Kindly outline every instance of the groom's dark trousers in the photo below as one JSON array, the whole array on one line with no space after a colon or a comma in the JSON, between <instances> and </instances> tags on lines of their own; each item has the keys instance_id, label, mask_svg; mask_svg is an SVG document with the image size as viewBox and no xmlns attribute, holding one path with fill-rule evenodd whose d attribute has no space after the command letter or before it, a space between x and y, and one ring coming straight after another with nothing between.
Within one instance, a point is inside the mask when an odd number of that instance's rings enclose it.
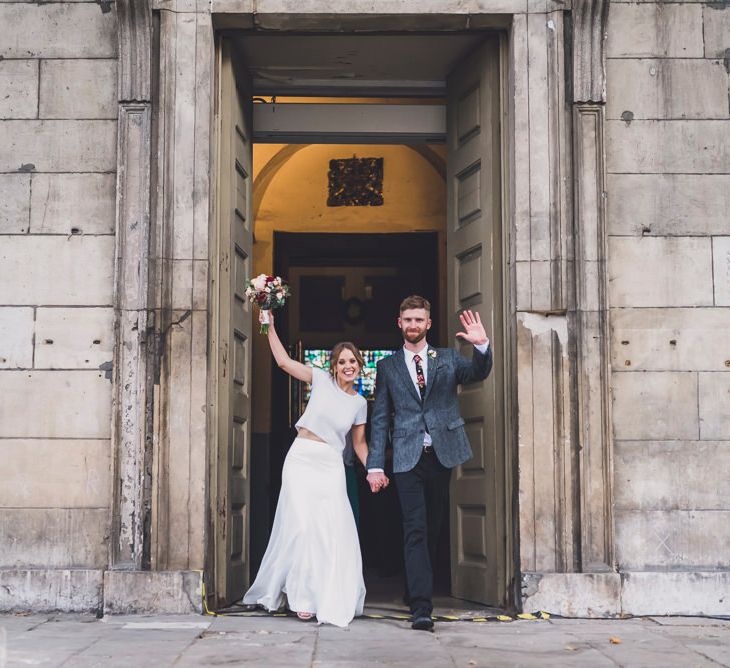
<instances>
[{"instance_id":1,"label":"groom's dark trousers","mask_svg":"<svg viewBox=\"0 0 730 668\"><path fill-rule=\"evenodd\" d=\"M394 474L403 520L405 569L407 580L407 594L410 600L410 606L414 617L430 616L432 611L433 579L433 565L437 549L437 544L445 512L448 508L449 482L451 470L440 463L433 448L424 451L415 467L409 471Z\"/></svg>"}]
</instances>

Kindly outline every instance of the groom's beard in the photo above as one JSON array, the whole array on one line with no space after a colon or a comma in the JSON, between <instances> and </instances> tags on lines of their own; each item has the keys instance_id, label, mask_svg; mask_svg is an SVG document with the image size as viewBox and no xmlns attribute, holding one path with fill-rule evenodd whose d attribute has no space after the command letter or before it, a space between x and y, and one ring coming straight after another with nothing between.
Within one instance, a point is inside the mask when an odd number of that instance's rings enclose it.
<instances>
[{"instance_id":1,"label":"groom's beard","mask_svg":"<svg viewBox=\"0 0 730 668\"><path fill-rule=\"evenodd\" d=\"M426 329L416 332L412 331L402 330L403 337L408 343L415 344L425 339L427 333Z\"/></svg>"}]
</instances>

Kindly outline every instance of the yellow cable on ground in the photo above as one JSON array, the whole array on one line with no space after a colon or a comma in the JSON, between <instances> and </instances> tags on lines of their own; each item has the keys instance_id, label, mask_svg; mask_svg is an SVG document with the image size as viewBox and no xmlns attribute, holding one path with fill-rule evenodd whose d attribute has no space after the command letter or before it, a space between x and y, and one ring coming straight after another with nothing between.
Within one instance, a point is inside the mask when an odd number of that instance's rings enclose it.
<instances>
[{"instance_id":1,"label":"yellow cable on ground","mask_svg":"<svg viewBox=\"0 0 730 668\"><path fill-rule=\"evenodd\" d=\"M550 618L549 613L540 612L536 615L529 613L520 614L515 617L507 615L473 616L432 615L432 619L437 622L472 622L477 623L500 622L512 622L517 620L532 621L546 620ZM230 616L247 618L262 617L297 617L295 612L277 612L271 613L264 610L233 610L229 609L218 612L208 612L206 607L207 614L218 616ZM402 614L391 614L367 613L360 616L359 619L406 621L411 619L410 615Z\"/></svg>"},{"instance_id":2,"label":"yellow cable on ground","mask_svg":"<svg viewBox=\"0 0 730 668\"><path fill-rule=\"evenodd\" d=\"M498 615L467 617L469 616L437 615L432 615L433 620L439 622L472 622L477 623L496 622L511 622L517 620L548 620L551 616L546 612L541 611L535 614L529 613L521 613L514 617L502 614ZM270 612L263 610L237 610L229 608L221 611L211 611L208 606L205 585L202 581L202 608L205 615L217 617L222 616L251 617L297 617L295 612ZM404 614L386 614L370 613L360 616L365 619L403 621L410 621L410 615Z\"/></svg>"},{"instance_id":3,"label":"yellow cable on ground","mask_svg":"<svg viewBox=\"0 0 730 668\"><path fill-rule=\"evenodd\" d=\"M205 615L217 617L219 614L213 611L209 610L207 603L207 600L205 584L206 583L202 582L202 607Z\"/></svg>"}]
</instances>

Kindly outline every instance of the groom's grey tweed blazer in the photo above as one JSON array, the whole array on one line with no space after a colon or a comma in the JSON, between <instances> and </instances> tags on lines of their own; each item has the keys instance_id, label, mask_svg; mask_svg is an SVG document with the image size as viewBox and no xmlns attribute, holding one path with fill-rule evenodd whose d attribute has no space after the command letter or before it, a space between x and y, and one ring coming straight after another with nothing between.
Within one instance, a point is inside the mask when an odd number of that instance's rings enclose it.
<instances>
[{"instance_id":1,"label":"groom's grey tweed blazer","mask_svg":"<svg viewBox=\"0 0 730 668\"><path fill-rule=\"evenodd\" d=\"M399 473L411 470L417 463L422 454L425 429L429 431L438 460L446 467L452 468L470 459L472 453L458 405L457 386L485 379L491 370L493 361L491 345L484 355L475 349L471 362L452 349L428 347L427 384L423 402L407 369L403 348L377 364L375 399L371 422L370 445L367 463L368 468L383 468L386 442L390 433L393 446L393 472Z\"/></svg>"}]
</instances>

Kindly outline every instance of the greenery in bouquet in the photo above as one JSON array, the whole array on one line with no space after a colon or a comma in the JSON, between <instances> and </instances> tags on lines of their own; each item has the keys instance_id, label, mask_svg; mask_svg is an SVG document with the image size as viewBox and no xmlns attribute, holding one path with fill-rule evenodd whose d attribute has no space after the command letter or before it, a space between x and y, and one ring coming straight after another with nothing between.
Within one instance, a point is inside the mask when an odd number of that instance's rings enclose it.
<instances>
[{"instance_id":1,"label":"greenery in bouquet","mask_svg":"<svg viewBox=\"0 0 730 668\"><path fill-rule=\"evenodd\" d=\"M259 306L264 316L264 322L261 323L260 333L265 334L268 332L268 311L283 307L290 294L290 289L287 283L281 277L261 274L256 277L248 281L245 293L249 301Z\"/></svg>"}]
</instances>

